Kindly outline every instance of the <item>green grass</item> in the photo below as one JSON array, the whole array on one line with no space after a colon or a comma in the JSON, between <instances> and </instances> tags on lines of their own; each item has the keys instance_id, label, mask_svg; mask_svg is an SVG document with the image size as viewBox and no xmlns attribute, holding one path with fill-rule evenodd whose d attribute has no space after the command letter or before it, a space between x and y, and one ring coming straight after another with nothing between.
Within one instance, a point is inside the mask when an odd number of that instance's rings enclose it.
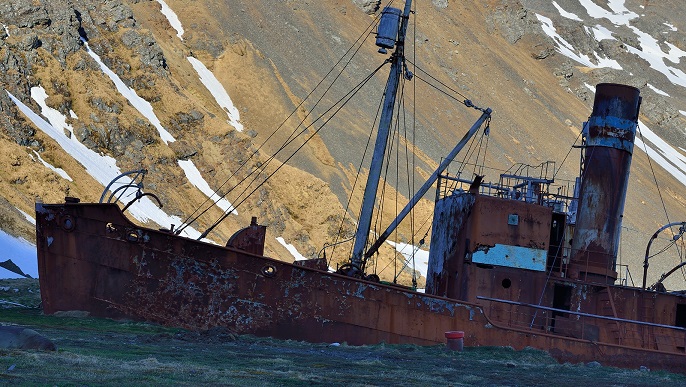
<instances>
[{"instance_id":1,"label":"green grass","mask_svg":"<svg viewBox=\"0 0 686 387\"><path fill-rule=\"evenodd\" d=\"M0 322L16 324L32 328L54 341L59 349L55 352L0 350L0 385L225 385L262 386L317 385L330 386L405 385L410 386L447 385L458 386L488 385L499 386L563 386L574 385L669 386L686 385L686 375L579 365L559 364L544 352L531 349L516 351L506 347L466 348L464 352L451 352L443 345L427 347L408 345L335 346L256 337L248 335L235 336L220 330L202 334L147 323L114 321L105 319L45 316L38 309L8 308L0 310Z\"/></svg>"}]
</instances>

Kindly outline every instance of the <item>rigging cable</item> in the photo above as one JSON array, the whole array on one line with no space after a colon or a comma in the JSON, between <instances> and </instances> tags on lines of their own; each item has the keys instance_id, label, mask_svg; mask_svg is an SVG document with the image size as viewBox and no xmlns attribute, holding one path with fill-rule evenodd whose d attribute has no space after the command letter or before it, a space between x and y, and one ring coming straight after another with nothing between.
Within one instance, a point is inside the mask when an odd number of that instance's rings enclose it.
<instances>
[{"instance_id":1,"label":"rigging cable","mask_svg":"<svg viewBox=\"0 0 686 387\"><path fill-rule=\"evenodd\" d=\"M412 126L412 171L411 175L408 171L408 180L412 180L410 186L410 181L408 181L408 197L410 197L409 187L411 187L411 192L416 192L415 183L416 153L417 146L416 141L416 119L417 115L416 108L416 102L413 106L412 117L413 117ZM412 244L415 244L415 211L414 206L411 210L410 219L410 229L412 237ZM417 42L417 19L416 16L413 20L414 25L413 34L413 41ZM417 101L416 88L416 84L412 82L413 101ZM417 51L415 46L412 53L413 62L416 62ZM415 270L415 253L413 252L412 260L413 268ZM413 270L413 284L416 289L416 277ZM416 11L417 4L415 5L415 13ZM406 62L404 66L407 66Z\"/></svg>"},{"instance_id":2,"label":"rigging cable","mask_svg":"<svg viewBox=\"0 0 686 387\"><path fill-rule=\"evenodd\" d=\"M671 223L664 199L652 164L652 160L648 151L648 145L643 136L639 125L637 123L637 129L644 147L643 150L647 157L649 165L656 188L667 220L667 224ZM675 242L675 247L680 258L680 262L683 262L683 249L679 249L679 247ZM682 266L681 273L686 281L686 274ZM672 240L675 235L670 228L670 232L672 232Z\"/></svg>"},{"instance_id":3,"label":"rigging cable","mask_svg":"<svg viewBox=\"0 0 686 387\"><path fill-rule=\"evenodd\" d=\"M440 89L431 83L416 74L413 76L452 99L460 102L467 107L475 109L484 112L486 109L477 106L473 104L471 100L466 97L465 95L445 84L417 65L416 63L410 62L415 68L427 75L434 81L454 93L462 97L464 101L461 101L443 90Z\"/></svg>"},{"instance_id":4,"label":"rigging cable","mask_svg":"<svg viewBox=\"0 0 686 387\"><path fill-rule=\"evenodd\" d=\"M341 70L317 101L313 107L313 110L320 103L323 98L350 63L353 57L358 53L373 27L378 23L378 15L370 23L366 28L327 73L296 107L266 139L260 145L256 150L254 150L246 160L242 162L236 170L215 190L213 195L209 196L185 219L177 230L176 235L204 214L229 193L244 181L247 177L242 179L224 194L219 196L219 190L231 180L250 160L254 158L272 137L283 128L286 123L304 104L315 92L333 72L336 67L344 60L349 53L353 53ZM210 205L193 218L193 216L209 201L213 201ZM218 195L217 202L211 199L214 195ZM310 112L301 123L309 117ZM295 130L288 138L290 138L300 125ZM277 153L282 149L280 148ZM356 46L357 48L353 51Z\"/></svg>"},{"instance_id":5,"label":"rigging cable","mask_svg":"<svg viewBox=\"0 0 686 387\"><path fill-rule=\"evenodd\" d=\"M359 179L362 168L363 162L370 145L373 132L383 104L383 98L382 98L379 105L375 119L372 126L364 152L357 170L357 173L347 201L341 221L339 225L339 229L336 238L341 234L346 214L347 216L349 210L355 188ZM352 256L353 245L351 245L348 256ZM393 0L389 0L385 7L392 5ZM388 86L387 83L382 95L385 95ZM332 256L335 252L335 246L332 252ZM416 35L416 28L414 32ZM416 24L416 17L415 22Z\"/></svg>"},{"instance_id":6,"label":"rigging cable","mask_svg":"<svg viewBox=\"0 0 686 387\"><path fill-rule=\"evenodd\" d=\"M579 133L573 144L569 149L567 153L562 161L560 165L553 175L552 179L554 180L558 173L559 173L571 152L574 148L576 144L579 140L583 133L583 130L579 132Z\"/></svg>"},{"instance_id":7,"label":"rigging cable","mask_svg":"<svg viewBox=\"0 0 686 387\"><path fill-rule=\"evenodd\" d=\"M417 281L416 280L414 273L416 271L416 267L414 259L416 253L420 250L421 246L425 244L425 239L428 235L428 234L431 229L431 225L429 225L424 235L420 240L418 245L413 245L412 261L413 267L412 266L413 272L413 281ZM432 216L433 215L429 214L422 224L419 226L417 231L421 231ZM398 273L398 276L401 274L405 267L409 266L409 260L406 260L405 263ZM414 239L418 233L411 236ZM397 278L394 278L394 283L396 282ZM402 255L402 251L398 251L401 253Z\"/></svg>"},{"instance_id":8,"label":"rigging cable","mask_svg":"<svg viewBox=\"0 0 686 387\"><path fill-rule=\"evenodd\" d=\"M359 164L357 170L353 184L351 188L350 195L348 195L348 200L344 209L343 212L336 237L336 243L343 230L343 226L350 207L352 201L353 193L354 192L360 177L361 172L365 157L369 148L374 131L374 128L381 112L383 104L383 99L381 99L377 108L377 112L371 129ZM350 247L349 256L352 256L352 250L353 246L351 243ZM332 251L332 257L335 252L336 247L335 245ZM385 95L385 88L384 93Z\"/></svg>"},{"instance_id":9,"label":"rigging cable","mask_svg":"<svg viewBox=\"0 0 686 387\"><path fill-rule=\"evenodd\" d=\"M318 128L289 156L271 173L241 200L234 208L238 208L243 203L256 191L264 184L290 160L301 149L316 135L323 129L326 125L362 88L387 62L384 62L349 92L335 103L331 108L327 110L311 124L305 127L301 133L302 134L310 128L323 117L323 115L333 110L333 114L323 121L325 122ZM209 232L226 218L231 212L224 211L223 215L204 232L199 238L200 239L204 238ZM246 192L255 180L254 178L239 196ZM339 104L342 104L335 109L333 108Z\"/></svg>"},{"instance_id":10,"label":"rigging cable","mask_svg":"<svg viewBox=\"0 0 686 387\"><path fill-rule=\"evenodd\" d=\"M395 110L396 118L393 122L394 122L393 130L390 136L388 136L386 146L387 151L385 157L384 181L387 182L388 173L390 165L390 160L393 148L394 139L398 132L398 121L399 109ZM383 220L383 213L385 202L386 184L381 184L381 191L377 200L379 209L376 213L376 217L374 223L374 234L379 235L378 229ZM398 90L400 91L400 97L396 103L398 106L402 106L404 86L404 82L401 77L401 83ZM370 244L368 240L368 245Z\"/></svg>"}]
</instances>

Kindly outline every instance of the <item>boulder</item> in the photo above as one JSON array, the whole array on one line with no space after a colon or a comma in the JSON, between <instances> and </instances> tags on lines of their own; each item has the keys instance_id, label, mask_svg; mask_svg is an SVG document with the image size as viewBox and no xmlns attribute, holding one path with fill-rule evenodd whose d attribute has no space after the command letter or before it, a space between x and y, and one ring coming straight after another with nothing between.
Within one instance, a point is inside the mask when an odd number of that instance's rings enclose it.
<instances>
[{"instance_id":1,"label":"boulder","mask_svg":"<svg viewBox=\"0 0 686 387\"><path fill-rule=\"evenodd\" d=\"M52 341L33 330L19 326L0 326L0 348L7 349L33 349L37 350L54 351L58 349Z\"/></svg>"}]
</instances>

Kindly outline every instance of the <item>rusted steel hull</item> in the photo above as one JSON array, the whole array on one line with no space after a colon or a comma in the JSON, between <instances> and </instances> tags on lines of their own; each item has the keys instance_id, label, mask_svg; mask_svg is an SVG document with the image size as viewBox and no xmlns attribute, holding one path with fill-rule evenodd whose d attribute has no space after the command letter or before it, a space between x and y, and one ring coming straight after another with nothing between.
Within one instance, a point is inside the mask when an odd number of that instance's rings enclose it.
<instances>
[{"instance_id":1,"label":"rusted steel hull","mask_svg":"<svg viewBox=\"0 0 686 387\"><path fill-rule=\"evenodd\" d=\"M285 262L231 248L204 243L137 226L127 220L115 204L74 204L36 205L38 261L44 311L48 314L66 310L82 310L99 317L130 318L195 329L223 326L241 333L317 342L345 342L356 345L384 342L432 345L445 342L444 331L465 330L465 346L511 346L517 349L532 347L546 350L561 362L585 362L595 360L607 365L636 368L644 364L651 368L682 372L686 357L683 353L620 344L565 336L535 327L522 327L502 319L494 319L489 315L502 316L494 302L464 302L357 279Z\"/></svg>"}]
</instances>

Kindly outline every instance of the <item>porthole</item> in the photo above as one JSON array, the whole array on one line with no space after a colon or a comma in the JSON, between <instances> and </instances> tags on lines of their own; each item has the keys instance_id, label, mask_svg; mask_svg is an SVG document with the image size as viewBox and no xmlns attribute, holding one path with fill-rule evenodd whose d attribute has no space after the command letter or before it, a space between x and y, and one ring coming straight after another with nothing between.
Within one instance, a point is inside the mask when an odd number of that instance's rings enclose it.
<instances>
[{"instance_id":1,"label":"porthole","mask_svg":"<svg viewBox=\"0 0 686 387\"><path fill-rule=\"evenodd\" d=\"M60 224L62 228L66 231L72 231L75 227L75 220L69 215L65 215L60 218Z\"/></svg>"},{"instance_id":2,"label":"porthole","mask_svg":"<svg viewBox=\"0 0 686 387\"><path fill-rule=\"evenodd\" d=\"M511 280L508 278L506 278L502 280L502 287L506 289L510 287L511 285Z\"/></svg>"},{"instance_id":3,"label":"porthole","mask_svg":"<svg viewBox=\"0 0 686 387\"><path fill-rule=\"evenodd\" d=\"M271 278L275 276L276 274L276 268L272 265L265 265L262 269L262 274L266 277Z\"/></svg>"},{"instance_id":4,"label":"porthole","mask_svg":"<svg viewBox=\"0 0 686 387\"><path fill-rule=\"evenodd\" d=\"M139 236L138 232L135 230L130 230L132 231L128 231L126 238L129 242L133 243L137 243L138 242L140 237Z\"/></svg>"}]
</instances>

